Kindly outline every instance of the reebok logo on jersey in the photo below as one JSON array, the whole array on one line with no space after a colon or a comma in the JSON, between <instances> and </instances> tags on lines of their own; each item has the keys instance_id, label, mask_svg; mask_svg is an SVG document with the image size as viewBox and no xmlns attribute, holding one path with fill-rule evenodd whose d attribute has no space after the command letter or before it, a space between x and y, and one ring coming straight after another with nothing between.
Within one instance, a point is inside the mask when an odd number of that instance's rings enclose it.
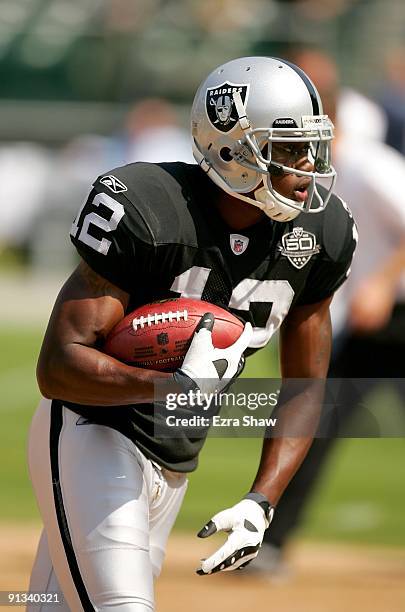
<instances>
[{"instance_id":1,"label":"reebok logo on jersey","mask_svg":"<svg viewBox=\"0 0 405 612\"><path fill-rule=\"evenodd\" d=\"M114 193L119 193L127 191L127 187L118 179L114 176L112 175L108 175L101 178L100 182L107 187Z\"/></svg>"},{"instance_id":2,"label":"reebok logo on jersey","mask_svg":"<svg viewBox=\"0 0 405 612\"><path fill-rule=\"evenodd\" d=\"M283 235L281 242L283 243L278 247L282 255L287 257L290 262L295 268L300 269L306 265L313 255L318 253L320 250L320 245L316 245L316 237L313 233L305 231L302 227L295 227L292 232Z\"/></svg>"},{"instance_id":3,"label":"reebok logo on jersey","mask_svg":"<svg viewBox=\"0 0 405 612\"><path fill-rule=\"evenodd\" d=\"M245 252L249 243L249 238L245 236L237 234L230 234L230 244L232 252L236 255L240 255Z\"/></svg>"}]
</instances>

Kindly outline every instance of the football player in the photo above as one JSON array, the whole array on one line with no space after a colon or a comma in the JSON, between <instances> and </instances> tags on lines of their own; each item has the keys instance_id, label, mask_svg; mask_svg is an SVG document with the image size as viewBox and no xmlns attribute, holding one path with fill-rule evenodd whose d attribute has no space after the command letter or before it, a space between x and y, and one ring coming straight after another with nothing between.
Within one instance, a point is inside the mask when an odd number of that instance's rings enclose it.
<instances>
[{"instance_id":1,"label":"football player","mask_svg":"<svg viewBox=\"0 0 405 612\"><path fill-rule=\"evenodd\" d=\"M247 323L238 342L221 352L227 381L239 375L244 355L265 346L280 329L282 377L308 380L299 393L280 396L279 409L306 411L304 399L313 379L324 379L328 368L331 338L329 307L333 294L347 276L355 245L352 216L333 191L335 174L330 155L333 126L323 113L321 101L313 84L299 68L281 59L261 57L235 59L215 69L198 88L192 110L192 140L196 166L182 163L130 164L99 176L73 224L70 236L82 260L62 289L51 316L38 363L38 382L44 398L34 417L30 432L29 461L32 480L45 527L32 574L31 590L62 591L68 610L153 611L153 579L160 573L166 542L186 489L186 474L195 469L204 439L186 435L155 437L154 381L173 378L184 389L199 385L202 391L220 390L224 383L217 372L211 338L212 316L203 317L180 370L173 375L127 366L99 350L111 328L135 307L157 299L180 296L202 299L230 309ZM207 574L240 568L256 556L279 498L309 449L311 436L266 438L257 475L245 497L231 508L217 513L199 533L202 538L222 529L229 533L226 543L202 564L197 573ZM231 105L225 115L215 110L226 97Z\"/></svg>"}]
</instances>

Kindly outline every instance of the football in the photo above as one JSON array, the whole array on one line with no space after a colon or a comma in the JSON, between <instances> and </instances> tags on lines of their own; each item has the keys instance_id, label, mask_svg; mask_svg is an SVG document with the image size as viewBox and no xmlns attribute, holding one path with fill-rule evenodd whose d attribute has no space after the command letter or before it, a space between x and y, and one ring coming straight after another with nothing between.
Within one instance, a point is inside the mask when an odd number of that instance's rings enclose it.
<instances>
[{"instance_id":1,"label":"football","mask_svg":"<svg viewBox=\"0 0 405 612\"><path fill-rule=\"evenodd\" d=\"M112 329L107 338L102 350L109 355L127 364L139 367L168 372L173 372L180 366L188 349L195 329L201 318L205 313L210 312L216 317L212 333L213 345L218 348L226 348L235 342L241 334L244 328L244 323L227 310L204 301L185 298L177 298L158 301L141 306L129 314Z\"/></svg>"}]
</instances>

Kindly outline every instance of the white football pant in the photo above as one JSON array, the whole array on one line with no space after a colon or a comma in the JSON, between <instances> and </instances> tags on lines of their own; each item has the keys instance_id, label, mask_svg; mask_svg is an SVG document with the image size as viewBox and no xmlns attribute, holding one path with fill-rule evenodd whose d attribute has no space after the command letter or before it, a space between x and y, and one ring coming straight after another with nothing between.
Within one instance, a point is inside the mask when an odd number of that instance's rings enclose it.
<instances>
[{"instance_id":1,"label":"white football pant","mask_svg":"<svg viewBox=\"0 0 405 612\"><path fill-rule=\"evenodd\" d=\"M167 539L181 505L187 486L186 476L163 470L146 458L131 441L119 432L106 426L90 423L58 402L43 399L33 418L29 438L29 466L31 478L45 528L41 538L31 577L30 592L50 593L63 592L64 605L44 603L44 612L90 612L94 611L149 612L154 611L153 578L159 575L164 557ZM42 608L37 605L31 608L37 612Z\"/></svg>"}]
</instances>

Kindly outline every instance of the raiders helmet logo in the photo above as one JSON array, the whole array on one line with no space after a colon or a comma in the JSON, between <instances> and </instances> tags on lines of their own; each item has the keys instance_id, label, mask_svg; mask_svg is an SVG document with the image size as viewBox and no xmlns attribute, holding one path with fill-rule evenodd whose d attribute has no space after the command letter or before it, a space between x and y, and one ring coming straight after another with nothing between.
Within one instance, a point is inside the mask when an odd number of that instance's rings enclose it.
<instances>
[{"instance_id":1,"label":"raiders helmet logo","mask_svg":"<svg viewBox=\"0 0 405 612\"><path fill-rule=\"evenodd\" d=\"M290 262L295 268L300 269L304 267L309 261L313 255L317 254L320 250L320 245L316 244L316 237L313 233L305 231L302 227L294 227L292 232L284 234L281 241L283 244L278 247L283 256L287 257Z\"/></svg>"},{"instance_id":2,"label":"raiders helmet logo","mask_svg":"<svg viewBox=\"0 0 405 612\"><path fill-rule=\"evenodd\" d=\"M241 85L225 82L221 86L206 89L206 110L209 120L215 129L221 132L225 133L230 131L234 128L238 121L238 115L233 96L234 92L239 92L243 103L246 104L248 95L249 85Z\"/></svg>"}]
</instances>

